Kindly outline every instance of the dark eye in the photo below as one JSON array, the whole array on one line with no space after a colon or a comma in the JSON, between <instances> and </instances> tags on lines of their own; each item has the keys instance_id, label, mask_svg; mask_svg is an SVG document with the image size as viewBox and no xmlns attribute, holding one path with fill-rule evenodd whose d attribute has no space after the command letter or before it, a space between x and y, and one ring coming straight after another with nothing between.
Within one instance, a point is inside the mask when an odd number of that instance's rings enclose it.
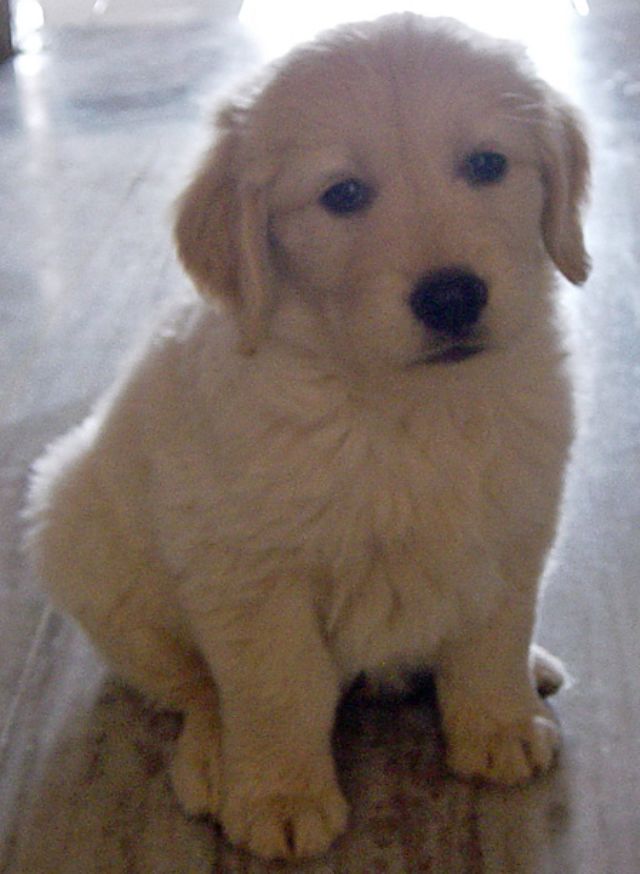
<instances>
[{"instance_id":1,"label":"dark eye","mask_svg":"<svg viewBox=\"0 0 640 874\"><path fill-rule=\"evenodd\" d=\"M349 178L335 184L325 191L320 200L321 205L330 212L339 215L348 215L364 209L369 205L373 197L373 193L370 187L359 179Z\"/></svg>"},{"instance_id":2,"label":"dark eye","mask_svg":"<svg viewBox=\"0 0 640 874\"><path fill-rule=\"evenodd\" d=\"M463 177L472 185L490 185L501 181L506 175L508 168L508 161L505 155L491 151L478 151L472 153L465 158L461 168Z\"/></svg>"}]
</instances>

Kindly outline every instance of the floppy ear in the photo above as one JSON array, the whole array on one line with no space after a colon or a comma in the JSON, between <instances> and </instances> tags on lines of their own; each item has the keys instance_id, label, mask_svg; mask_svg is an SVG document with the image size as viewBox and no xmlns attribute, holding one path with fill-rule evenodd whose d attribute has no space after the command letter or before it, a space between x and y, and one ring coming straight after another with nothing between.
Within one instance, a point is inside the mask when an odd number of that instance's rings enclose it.
<instances>
[{"instance_id":1,"label":"floppy ear","mask_svg":"<svg viewBox=\"0 0 640 874\"><path fill-rule=\"evenodd\" d=\"M553 94L550 117L545 122L543 136L543 175L545 187L545 201L542 220L543 239L548 252L556 266L573 284L581 284L586 280L590 269L590 260L584 246L581 218L581 208L586 198L589 176L589 160L588 147L578 119L574 111L557 96Z\"/></svg>"},{"instance_id":2,"label":"floppy ear","mask_svg":"<svg viewBox=\"0 0 640 874\"><path fill-rule=\"evenodd\" d=\"M243 112L231 105L218 116L219 138L206 156L198 172L177 203L177 217L174 231L179 258L201 293L219 300L230 306L237 319L241 338L241 351L249 354L254 351L263 331L266 313L268 282L267 243L267 216L263 186L249 178L242 165L242 157L245 123Z\"/></svg>"}]
</instances>

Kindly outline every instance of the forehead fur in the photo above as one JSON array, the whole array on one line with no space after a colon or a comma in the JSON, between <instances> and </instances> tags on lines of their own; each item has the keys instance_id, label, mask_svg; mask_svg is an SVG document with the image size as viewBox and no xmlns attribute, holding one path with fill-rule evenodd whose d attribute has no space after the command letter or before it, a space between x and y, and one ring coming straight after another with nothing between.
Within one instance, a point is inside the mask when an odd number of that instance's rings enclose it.
<instances>
[{"instance_id":1,"label":"forehead fur","mask_svg":"<svg viewBox=\"0 0 640 874\"><path fill-rule=\"evenodd\" d=\"M340 28L293 52L273 68L272 77L250 111L250 125L257 140L268 143L273 154L278 154L295 140L297 147L317 146L339 131L342 138L349 129L355 134L374 124L377 115L401 127L416 126L421 109L434 118L448 118L453 126L457 115L465 121L499 109L514 119L522 107L530 123L534 106L545 102L545 87L537 81L522 49L513 43L485 36L450 19L427 19L409 12Z\"/></svg>"}]
</instances>

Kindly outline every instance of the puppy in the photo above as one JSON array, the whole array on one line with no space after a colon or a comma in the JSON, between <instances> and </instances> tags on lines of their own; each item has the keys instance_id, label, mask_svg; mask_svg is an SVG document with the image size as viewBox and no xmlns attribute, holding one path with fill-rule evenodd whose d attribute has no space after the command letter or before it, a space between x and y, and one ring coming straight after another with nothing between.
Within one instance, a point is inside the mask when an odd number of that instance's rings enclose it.
<instances>
[{"instance_id":1,"label":"puppy","mask_svg":"<svg viewBox=\"0 0 640 874\"><path fill-rule=\"evenodd\" d=\"M405 14L338 29L276 64L259 87L245 93L219 113L217 140L177 206L177 252L203 297L178 309L87 422L55 444L35 467L28 505L30 554L57 603L79 621L114 668L131 684L185 717L171 776L184 809L219 817L230 839L264 857L303 857L322 852L345 829L348 809L336 779L329 740L340 692L363 672L374 683L401 683L414 668L430 668L436 677L449 766L461 776L515 785L550 767L560 734L536 687L560 685L561 666L532 643L539 580L554 531L571 431L570 395L554 315L554 269L581 284L589 271L578 215L587 184L587 149L573 110L533 74L518 49L449 21Z\"/></svg>"}]
</instances>

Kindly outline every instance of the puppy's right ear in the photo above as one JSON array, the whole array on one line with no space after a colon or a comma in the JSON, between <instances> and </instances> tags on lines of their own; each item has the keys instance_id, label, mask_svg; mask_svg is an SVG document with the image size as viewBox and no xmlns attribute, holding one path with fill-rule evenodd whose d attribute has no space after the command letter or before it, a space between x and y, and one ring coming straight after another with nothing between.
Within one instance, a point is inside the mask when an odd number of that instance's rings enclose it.
<instances>
[{"instance_id":1,"label":"puppy's right ear","mask_svg":"<svg viewBox=\"0 0 640 874\"><path fill-rule=\"evenodd\" d=\"M543 128L543 171L546 193L542 225L544 241L548 252L557 268L574 284L583 284L587 278L590 268L590 260L585 248L581 220L581 208L586 198L589 179L589 159L588 146L579 120L574 111L560 96L549 90L550 107Z\"/></svg>"},{"instance_id":2,"label":"puppy's right ear","mask_svg":"<svg viewBox=\"0 0 640 874\"><path fill-rule=\"evenodd\" d=\"M206 156L194 178L178 201L174 233L180 260L202 294L223 301L234 313L240 330L242 351L249 353L255 349L263 327L267 293L266 208L260 185L246 180L241 164L245 122L243 110L231 105L218 115L218 138Z\"/></svg>"}]
</instances>

